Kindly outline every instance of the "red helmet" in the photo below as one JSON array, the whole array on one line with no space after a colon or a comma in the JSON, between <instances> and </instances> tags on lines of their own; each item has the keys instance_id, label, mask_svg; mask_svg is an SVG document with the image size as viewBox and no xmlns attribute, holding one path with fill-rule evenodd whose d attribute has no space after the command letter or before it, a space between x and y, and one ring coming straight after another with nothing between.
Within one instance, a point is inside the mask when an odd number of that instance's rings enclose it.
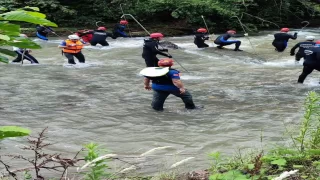
<instances>
[{"instance_id":1,"label":"red helmet","mask_svg":"<svg viewBox=\"0 0 320 180\"><path fill-rule=\"evenodd\" d=\"M320 44L320 40L318 40L314 43L316 44Z\"/></svg>"},{"instance_id":2,"label":"red helmet","mask_svg":"<svg viewBox=\"0 0 320 180\"><path fill-rule=\"evenodd\" d=\"M108 29L105 27L98 27L97 31L98 30L103 30L104 31Z\"/></svg>"},{"instance_id":3,"label":"red helmet","mask_svg":"<svg viewBox=\"0 0 320 180\"><path fill-rule=\"evenodd\" d=\"M163 37L165 36L161 33L152 33L151 35L150 33L150 38L153 38L158 39Z\"/></svg>"},{"instance_id":4,"label":"red helmet","mask_svg":"<svg viewBox=\"0 0 320 180\"><path fill-rule=\"evenodd\" d=\"M121 20L120 23L122 25L127 25L128 23L129 22L125 20Z\"/></svg>"},{"instance_id":5,"label":"red helmet","mask_svg":"<svg viewBox=\"0 0 320 180\"><path fill-rule=\"evenodd\" d=\"M207 31L207 29L203 28L199 28L197 31L197 32L206 33Z\"/></svg>"},{"instance_id":6,"label":"red helmet","mask_svg":"<svg viewBox=\"0 0 320 180\"><path fill-rule=\"evenodd\" d=\"M236 34L236 31L232 30L228 30L227 33L230 34Z\"/></svg>"},{"instance_id":7,"label":"red helmet","mask_svg":"<svg viewBox=\"0 0 320 180\"><path fill-rule=\"evenodd\" d=\"M173 66L174 63L172 62L174 62L173 59L169 58L162 58L164 59L160 59L158 62L158 66L163 67L169 67Z\"/></svg>"},{"instance_id":8,"label":"red helmet","mask_svg":"<svg viewBox=\"0 0 320 180\"><path fill-rule=\"evenodd\" d=\"M279 31L282 32L289 32L289 28L283 28Z\"/></svg>"}]
</instances>

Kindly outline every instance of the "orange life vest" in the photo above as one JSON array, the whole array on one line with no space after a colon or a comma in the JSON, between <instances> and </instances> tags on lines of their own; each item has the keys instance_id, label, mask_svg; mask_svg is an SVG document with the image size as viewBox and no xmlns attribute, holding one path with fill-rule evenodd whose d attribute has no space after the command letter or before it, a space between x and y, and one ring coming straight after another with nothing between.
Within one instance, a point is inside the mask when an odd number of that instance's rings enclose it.
<instances>
[{"instance_id":1,"label":"orange life vest","mask_svg":"<svg viewBox=\"0 0 320 180\"><path fill-rule=\"evenodd\" d=\"M64 42L66 42L66 46L68 47L64 48L63 47L63 52L68 53L73 53L71 54L79 53L83 47L83 43L79 40L78 40L75 42L72 41L68 39Z\"/></svg>"}]
</instances>

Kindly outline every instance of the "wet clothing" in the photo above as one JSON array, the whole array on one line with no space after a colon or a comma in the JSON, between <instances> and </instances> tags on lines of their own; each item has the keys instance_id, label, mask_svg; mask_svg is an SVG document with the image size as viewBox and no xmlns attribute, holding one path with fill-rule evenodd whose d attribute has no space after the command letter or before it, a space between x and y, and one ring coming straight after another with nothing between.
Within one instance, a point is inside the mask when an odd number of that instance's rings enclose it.
<instances>
[{"instance_id":1,"label":"wet clothing","mask_svg":"<svg viewBox=\"0 0 320 180\"><path fill-rule=\"evenodd\" d=\"M305 60L303 64L304 68L303 67L303 71L301 74L298 79L298 83L303 83L305 79L313 70L317 70L320 71L320 47L313 47L309 48L304 51L305 55Z\"/></svg>"},{"instance_id":2,"label":"wet clothing","mask_svg":"<svg viewBox=\"0 0 320 180\"><path fill-rule=\"evenodd\" d=\"M209 45L205 43L204 42L210 38L204 35L207 35L203 33L199 33L197 32L194 37L194 44L197 45L198 49L199 48L209 47Z\"/></svg>"},{"instance_id":3,"label":"wet clothing","mask_svg":"<svg viewBox=\"0 0 320 180\"><path fill-rule=\"evenodd\" d=\"M48 38L47 37L49 32L54 32L50 27L42 26L41 25L37 25L36 27L37 33L36 32L37 37L43 40L46 40L47 42Z\"/></svg>"},{"instance_id":4,"label":"wet clothing","mask_svg":"<svg viewBox=\"0 0 320 180\"><path fill-rule=\"evenodd\" d=\"M29 53L29 49L23 49L15 47L13 47L14 52L16 52L18 56L11 62L18 63L25 59L29 61L33 64L39 64L39 63L36 58L35 58L30 54Z\"/></svg>"},{"instance_id":5,"label":"wet clothing","mask_svg":"<svg viewBox=\"0 0 320 180\"><path fill-rule=\"evenodd\" d=\"M64 41L59 45L62 46L68 46L62 50L65 57L67 57L69 65L70 64L76 64L74 60L74 57L76 57L80 63L85 63L85 58L81 51L83 47L83 43L84 44L86 43L79 40L75 42L72 41L68 39Z\"/></svg>"},{"instance_id":6,"label":"wet clothing","mask_svg":"<svg viewBox=\"0 0 320 180\"><path fill-rule=\"evenodd\" d=\"M93 36L90 42L90 43L92 46L96 46L96 44L101 44L103 46L109 46L108 42L106 40L107 37L111 37L113 36L112 34L107 32L103 30L95 30L90 32L84 33L87 34L92 34Z\"/></svg>"},{"instance_id":7,"label":"wet clothing","mask_svg":"<svg viewBox=\"0 0 320 180\"><path fill-rule=\"evenodd\" d=\"M289 34L285 33L278 33L274 34L275 39L274 40L272 43L272 44L278 52L282 52L286 49L288 42L289 39L296 39L297 37L297 33L294 33L294 35Z\"/></svg>"},{"instance_id":8,"label":"wet clothing","mask_svg":"<svg viewBox=\"0 0 320 180\"><path fill-rule=\"evenodd\" d=\"M242 37L245 35L239 35L233 34L235 35L230 34L226 33L228 34L225 34L218 36L214 42L215 44L219 45L218 48L222 48L224 46L228 45L235 44L235 49L233 50L239 50L240 44L241 46L241 41L237 40L227 40L231 37Z\"/></svg>"},{"instance_id":9,"label":"wet clothing","mask_svg":"<svg viewBox=\"0 0 320 180\"><path fill-rule=\"evenodd\" d=\"M92 40L93 36L93 34L92 33L88 33L86 32L91 32L94 30L83 31L85 30L81 30L79 31L75 34L82 38L83 41L86 42L90 42Z\"/></svg>"},{"instance_id":10,"label":"wet clothing","mask_svg":"<svg viewBox=\"0 0 320 180\"><path fill-rule=\"evenodd\" d=\"M166 75L158 77L147 77L147 78L152 80L152 89L154 90L152 104L152 108L156 110L161 111L163 110L163 106L166 99L170 94L172 94L182 99L185 105L185 108L190 109L194 109L196 108L193 102L191 94L186 90L184 94L180 94L179 88L174 85L172 81L172 79L180 79L179 71L178 71L174 69L170 69L168 73Z\"/></svg>"},{"instance_id":11,"label":"wet clothing","mask_svg":"<svg viewBox=\"0 0 320 180\"><path fill-rule=\"evenodd\" d=\"M158 67L158 63L159 59L155 56L158 54L171 58L171 56L163 52L167 52L169 50L165 49L158 49L158 47L159 41L155 40L154 41L151 37L150 39L145 39L144 41L142 57L145 59L146 66L149 67Z\"/></svg>"},{"instance_id":12,"label":"wet clothing","mask_svg":"<svg viewBox=\"0 0 320 180\"><path fill-rule=\"evenodd\" d=\"M295 58L296 58L296 61L300 61L300 59L305 57L305 55L304 51L309 48L312 47L314 47L315 43L316 42L309 41L305 41L307 42L301 42L297 43L294 47L293 46L290 52L290 55L294 55L295 53L296 48L297 48L299 47L298 53L297 51Z\"/></svg>"},{"instance_id":13,"label":"wet clothing","mask_svg":"<svg viewBox=\"0 0 320 180\"><path fill-rule=\"evenodd\" d=\"M116 39L118 37L128 37L128 36L124 31L126 27L125 25L120 24L116 24L113 31L113 39Z\"/></svg>"}]
</instances>

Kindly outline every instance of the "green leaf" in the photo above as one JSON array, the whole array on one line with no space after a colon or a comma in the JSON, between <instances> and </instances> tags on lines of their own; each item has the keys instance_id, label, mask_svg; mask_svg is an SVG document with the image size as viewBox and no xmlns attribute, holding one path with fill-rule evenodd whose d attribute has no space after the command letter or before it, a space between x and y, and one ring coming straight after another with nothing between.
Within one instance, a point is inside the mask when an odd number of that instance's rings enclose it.
<instances>
[{"instance_id":1,"label":"green leaf","mask_svg":"<svg viewBox=\"0 0 320 180\"><path fill-rule=\"evenodd\" d=\"M10 50L6 49L4 49L0 48L0 53L14 57L15 55L16 57L16 53Z\"/></svg>"},{"instance_id":2,"label":"green leaf","mask_svg":"<svg viewBox=\"0 0 320 180\"><path fill-rule=\"evenodd\" d=\"M0 22L0 32L3 34L15 36L18 36L20 33L20 26L18 25L13 24L6 22Z\"/></svg>"},{"instance_id":3,"label":"green leaf","mask_svg":"<svg viewBox=\"0 0 320 180\"><path fill-rule=\"evenodd\" d=\"M35 17L44 18L42 19L46 18L46 15L38 12L33 12L25 11L28 12L26 13Z\"/></svg>"},{"instance_id":4,"label":"green leaf","mask_svg":"<svg viewBox=\"0 0 320 180\"><path fill-rule=\"evenodd\" d=\"M0 127L0 139L8 138L9 137L13 137L26 136L30 134L30 130L28 130L28 129L15 126L4 126Z\"/></svg>"},{"instance_id":5,"label":"green leaf","mask_svg":"<svg viewBox=\"0 0 320 180\"><path fill-rule=\"evenodd\" d=\"M10 39L10 37L6 35L0 34L0 39L2 40L9 41Z\"/></svg>"},{"instance_id":6,"label":"green leaf","mask_svg":"<svg viewBox=\"0 0 320 180\"><path fill-rule=\"evenodd\" d=\"M271 164L274 164L280 166L285 166L287 162L285 159L279 159L272 161Z\"/></svg>"},{"instance_id":7,"label":"green leaf","mask_svg":"<svg viewBox=\"0 0 320 180\"><path fill-rule=\"evenodd\" d=\"M16 38L19 40L7 41L7 44L13 46L21 48L39 49L41 49L41 46L34 42L28 39L22 39Z\"/></svg>"},{"instance_id":8,"label":"green leaf","mask_svg":"<svg viewBox=\"0 0 320 180\"><path fill-rule=\"evenodd\" d=\"M9 63L9 59L6 57L0 55L0 62L2 62L8 64ZM1 139L1 138L0 137L0 139Z\"/></svg>"},{"instance_id":9,"label":"green leaf","mask_svg":"<svg viewBox=\"0 0 320 180\"><path fill-rule=\"evenodd\" d=\"M10 11L12 12L8 12L0 14L0 18L1 16L4 20L13 21L22 21L37 24L45 25L55 27L57 27L58 26L54 23L46 19L42 18L38 15L42 13L36 14L35 13L37 12L21 11Z\"/></svg>"}]
</instances>

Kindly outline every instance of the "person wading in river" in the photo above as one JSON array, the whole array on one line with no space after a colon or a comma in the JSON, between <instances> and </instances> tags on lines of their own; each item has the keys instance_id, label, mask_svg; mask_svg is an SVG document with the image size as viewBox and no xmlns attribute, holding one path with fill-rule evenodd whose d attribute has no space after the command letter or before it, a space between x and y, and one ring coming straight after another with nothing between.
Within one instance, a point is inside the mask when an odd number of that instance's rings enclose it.
<instances>
[{"instance_id":1,"label":"person wading in river","mask_svg":"<svg viewBox=\"0 0 320 180\"><path fill-rule=\"evenodd\" d=\"M305 58L305 54L304 51L309 48L312 47L314 47L315 43L314 41L315 37L313 36L307 36L306 39L306 41L297 43L294 47L293 46L290 52L290 55L293 56L295 55L295 58L296 62L300 61L301 58ZM295 54L296 47L297 48L299 48L298 52Z\"/></svg>"},{"instance_id":2,"label":"person wading in river","mask_svg":"<svg viewBox=\"0 0 320 180\"><path fill-rule=\"evenodd\" d=\"M178 70L172 69L171 66L173 66L173 60L169 58L163 58L165 59L160 59L158 62L158 66L161 67L169 67L169 72L166 74L162 76L158 77L145 77L144 80L144 89L149 90L153 89L154 93L153 92L152 108L158 111L163 111L163 106L166 99L170 94L172 94L182 99L185 105L185 108L190 109L195 109L196 107L193 102L191 94L185 89L183 84L180 79L180 75ZM152 80L152 86L149 85Z\"/></svg>"},{"instance_id":3,"label":"person wading in river","mask_svg":"<svg viewBox=\"0 0 320 180\"><path fill-rule=\"evenodd\" d=\"M107 37L111 37L113 36L112 33L106 32L107 28L105 27L99 27L96 30L92 31L88 31L82 34L82 35L91 34L93 35L92 40L91 38L90 44L93 46L97 46L95 45L99 44L103 46L109 46L109 44L106 40Z\"/></svg>"},{"instance_id":4,"label":"person wading in river","mask_svg":"<svg viewBox=\"0 0 320 180\"><path fill-rule=\"evenodd\" d=\"M272 45L276 48L274 49L279 52L283 52L286 48L288 44L289 39L295 39L293 40L297 39L297 32L292 35L287 33L290 31L289 28L282 28L279 33L274 34L274 38L275 38L273 42L272 41Z\"/></svg>"},{"instance_id":5,"label":"person wading in river","mask_svg":"<svg viewBox=\"0 0 320 180\"><path fill-rule=\"evenodd\" d=\"M67 40L63 41L58 47L63 49L63 53L68 60L69 65L70 64L76 64L74 60L74 56L75 57L79 60L80 63L85 63L85 58L81 51L84 45L89 45L84 42L80 41L80 40L79 36L75 35L69 35Z\"/></svg>"},{"instance_id":6,"label":"person wading in river","mask_svg":"<svg viewBox=\"0 0 320 180\"><path fill-rule=\"evenodd\" d=\"M218 36L214 42L214 43L218 45L217 48L222 49L224 45L225 46L228 45L235 44L235 48L234 51L243 51L240 49L239 48L241 44L241 41L237 40L228 40L229 38L234 37L242 37L248 35L246 34L242 35L240 34L236 34L236 31L232 30L231 30L227 31L227 33L219 36Z\"/></svg>"},{"instance_id":7,"label":"person wading in river","mask_svg":"<svg viewBox=\"0 0 320 180\"><path fill-rule=\"evenodd\" d=\"M30 55L31 51L30 49L24 49L16 47L13 47L13 51L17 53L18 57L11 62L16 63L18 63L24 60L25 59L29 61L33 64L37 64L39 63L36 58L34 58L31 54ZM19 37L24 38L28 38L27 35L23 34L20 34Z\"/></svg>"},{"instance_id":8,"label":"person wading in river","mask_svg":"<svg viewBox=\"0 0 320 180\"><path fill-rule=\"evenodd\" d=\"M113 35L112 38L115 39L119 37L128 37L128 36L124 31L127 25L128 25L128 21L124 20L121 20L120 23L116 24L113 31Z\"/></svg>"},{"instance_id":9,"label":"person wading in river","mask_svg":"<svg viewBox=\"0 0 320 180\"><path fill-rule=\"evenodd\" d=\"M317 70L320 71L320 40L318 40L317 42L316 40L315 46L309 48L304 51L305 55L305 60L303 64L304 68L303 67L303 71L301 74L298 79L298 83L303 83L305 79L308 75L312 73L313 70Z\"/></svg>"},{"instance_id":10,"label":"person wading in river","mask_svg":"<svg viewBox=\"0 0 320 180\"><path fill-rule=\"evenodd\" d=\"M209 47L209 45L205 43L204 44L205 40L208 40L209 38L210 37L206 36L207 30L204 28L199 28L196 32L195 36L194 37L194 44L197 45L198 48L202 48Z\"/></svg>"},{"instance_id":11,"label":"person wading in river","mask_svg":"<svg viewBox=\"0 0 320 180\"><path fill-rule=\"evenodd\" d=\"M36 25L36 31L37 29L36 35L37 37L43 40L49 41L48 40L48 38L47 37L49 32L55 33L51 28L46 26L41 25L37 24L39 25Z\"/></svg>"},{"instance_id":12,"label":"person wading in river","mask_svg":"<svg viewBox=\"0 0 320 180\"><path fill-rule=\"evenodd\" d=\"M143 51L142 56L145 60L146 66L149 67L157 67L159 59L155 56L158 54L171 58L173 57L163 52L168 52L168 49L158 49L159 41L163 38L163 34L159 33L152 33L151 35L150 33L150 38L144 40Z\"/></svg>"}]
</instances>

